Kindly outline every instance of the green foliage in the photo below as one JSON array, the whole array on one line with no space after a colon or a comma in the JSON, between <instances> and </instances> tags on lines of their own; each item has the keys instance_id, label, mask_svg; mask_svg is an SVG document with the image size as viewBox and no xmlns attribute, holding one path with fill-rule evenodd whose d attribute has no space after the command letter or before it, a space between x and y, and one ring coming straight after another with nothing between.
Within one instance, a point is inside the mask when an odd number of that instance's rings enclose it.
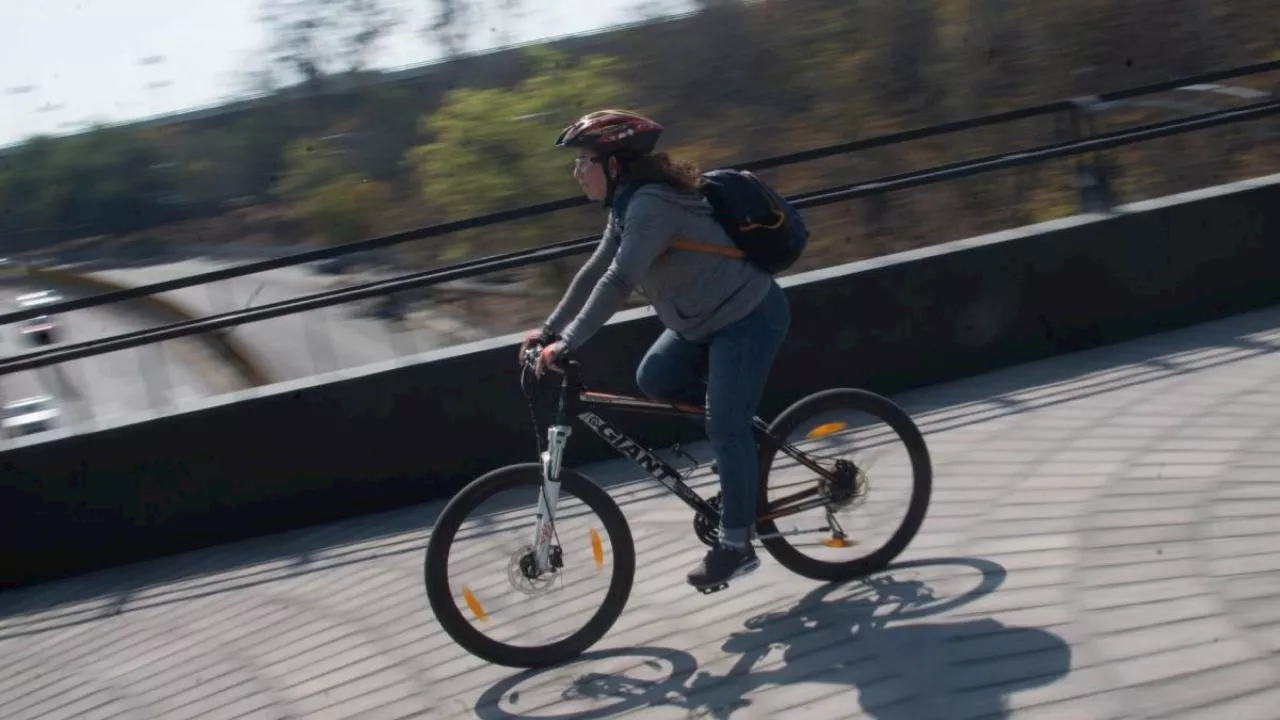
<instances>
[{"instance_id":1,"label":"green foliage","mask_svg":"<svg viewBox=\"0 0 1280 720\"><path fill-rule=\"evenodd\" d=\"M269 50L274 64L285 72L313 84L331 74L360 71L369 64L382 40L401 21L400 13L382 0L262 0L263 20L266 24L271 43Z\"/></svg>"},{"instance_id":2,"label":"green foliage","mask_svg":"<svg viewBox=\"0 0 1280 720\"><path fill-rule=\"evenodd\" d=\"M114 233L139 230L173 219L165 193L165 168L155 150L134 132L124 129L97 128L89 132L62 140L40 137L23 144L0 164L0 207L5 208L11 224L19 226L39 237L58 238L90 225Z\"/></svg>"},{"instance_id":3,"label":"green foliage","mask_svg":"<svg viewBox=\"0 0 1280 720\"><path fill-rule=\"evenodd\" d=\"M395 18L389 0L274 0L265 6L273 44L264 58L280 72L314 81L275 93L259 104L163 127L101 129L65 139L38 138L0 152L0 232L8 246L35 246L69 238L148 231L155 237L186 230L167 223L205 218L253 204L266 205L234 220L196 223L238 238L243 217L276 217L283 208L304 218L311 231L333 243L440 219L455 218L576 194L567 153L551 147L558 130L582 112L607 105L655 112L669 128L665 148L710 166L1272 58L1280 5L1269 0L1170 1L1159 6L1084 0L1071 7L999 0L935 0L923 3L888 3L865 0L709 1L691 17L556 44L459 60L388 80L364 68ZM1018 204L1023 219L1068 213L1075 201L1069 180L1038 171L1016 197L989 178L939 185L877 199L887 217L902 219L892 232L899 246L993 229ZM1232 173L1275 172L1276 150L1246 125L1230 130L1106 152L1109 161L1123 167L1126 200L1224 180ZM802 164L774 172L789 193L1058 140L1047 123L1021 123ZM448 238L449 247L414 247L425 258L448 260L598 229L598 212L566 213ZM858 254L873 247L855 204L814 213L815 247L833 237ZM476 0L429 0L440 13L431 31L460 41L487 23ZM1104 126L1167 119L1177 111L1106 115ZM1275 75L1230 82L1271 92ZM1180 97L1222 108L1230 99ZM288 232L293 223L279 223L260 232Z\"/></svg>"},{"instance_id":4,"label":"green foliage","mask_svg":"<svg viewBox=\"0 0 1280 720\"><path fill-rule=\"evenodd\" d=\"M352 242L370 237L377 229L379 212L385 207L388 197L386 189L381 183L365 180L349 174L337 177L312 191L300 204L309 222L330 242L334 244Z\"/></svg>"},{"instance_id":5,"label":"green foliage","mask_svg":"<svg viewBox=\"0 0 1280 720\"><path fill-rule=\"evenodd\" d=\"M286 170L271 191L274 196L296 208L306 219L313 230L332 243L351 242L369 237L377 226L377 218L387 204L389 193L383 184L371 181L348 169L349 162L344 162L345 151L336 143L303 138L290 143L284 154Z\"/></svg>"},{"instance_id":6,"label":"green foliage","mask_svg":"<svg viewBox=\"0 0 1280 720\"><path fill-rule=\"evenodd\" d=\"M460 88L448 91L439 110L420 119L420 131L433 139L406 152L406 160L416 173L425 201L455 219L499 208L562 197L577 190L569 171L571 155L552 147L559 130L588 109L624 104L627 88L620 77L621 61L611 57L589 56L576 61L542 46L527 51L533 74L514 87L486 89Z\"/></svg>"},{"instance_id":7,"label":"green foliage","mask_svg":"<svg viewBox=\"0 0 1280 720\"><path fill-rule=\"evenodd\" d=\"M332 143L303 137L288 144L284 153L285 171L272 189L272 195L287 201L299 202L344 174L344 164L340 158L342 151Z\"/></svg>"}]
</instances>

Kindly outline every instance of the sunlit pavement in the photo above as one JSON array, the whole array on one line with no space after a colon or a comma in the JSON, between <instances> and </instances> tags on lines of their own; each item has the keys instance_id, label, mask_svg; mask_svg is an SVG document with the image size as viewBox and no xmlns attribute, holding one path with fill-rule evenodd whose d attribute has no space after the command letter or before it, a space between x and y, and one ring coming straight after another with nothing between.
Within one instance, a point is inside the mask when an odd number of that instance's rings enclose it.
<instances>
[{"instance_id":1,"label":"sunlit pavement","mask_svg":"<svg viewBox=\"0 0 1280 720\"><path fill-rule=\"evenodd\" d=\"M690 532L689 514L653 483L633 481L634 467L614 462L586 470L609 486L631 521L639 555L636 587L622 618L592 652L574 664L533 673L489 665L461 651L441 630L428 609L422 582L422 551L439 503L0 595L0 706L6 719L117 718L596 718L875 718L889 720L993 718L1273 720L1280 702L1280 436L1280 312L1277 308L1112 347L1027 365L898 397L927 433L935 467L936 489L926 526L896 568L866 582L833 587L794 577L765 554L761 570L715 595L702 596L684 586L684 574L704 550Z\"/></svg>"}]
</instances>

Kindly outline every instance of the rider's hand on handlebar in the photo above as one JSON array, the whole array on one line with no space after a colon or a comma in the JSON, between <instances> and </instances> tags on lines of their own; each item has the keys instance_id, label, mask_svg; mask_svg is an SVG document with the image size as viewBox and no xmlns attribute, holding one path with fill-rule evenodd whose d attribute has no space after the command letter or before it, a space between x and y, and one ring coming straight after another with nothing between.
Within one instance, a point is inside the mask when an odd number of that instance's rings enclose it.
<instances>
[{"instance_id":1,"label":"rider's hand on handlebar","mask_svg":"<svg viewBox=\"0 0 1280 720\"><path fill-rule=\"evenodd\" d=\"M545 329L540 329L527 332L518 350L518 358L521 363L526 362L526 353L532 346L538 350L557 339L553 334L547 333Z\"/></svg>"},{"instance_id":2,"label":"rider's hand on handlebar","mask_svg":"<svg viewBox=\"0 0 1280 720\"><path fill-rule=\"evenodd\" d=\"M526 333L518 349L518 360L523 363L525 359L525 355L530 345L539 345L542 332L536 330Z\"/></svg>"},{"instance_id":3,"label":"rider's hand on handlebar","mask_svg":"<svg viewBox=\"0 0 1280 720\"><path fill-rule=\"evenodd\" d=\"M542 347L538 355L537 362L535 366L535 376L541 377L545 368L549 368L557 372L563 372L563 369L558 363L561 356L565 354L566 350L565 343L558 340L550 344Z\"/></svg>"}]
</instances>

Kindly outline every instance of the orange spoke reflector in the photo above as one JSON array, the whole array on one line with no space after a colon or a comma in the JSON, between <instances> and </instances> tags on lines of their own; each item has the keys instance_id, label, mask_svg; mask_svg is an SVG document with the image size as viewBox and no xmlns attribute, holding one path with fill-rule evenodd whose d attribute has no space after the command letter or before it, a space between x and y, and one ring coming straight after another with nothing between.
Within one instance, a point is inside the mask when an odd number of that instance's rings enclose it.
<instances>
[{"instance_id":1,"label":"orange spoke reflector","mask_svg":"<svg viewBox=\"0 0 1280 720\"><path fill-rule=\"evenodd\" d=\"M476 617L482 621L487 621L488 617L478 601L468 587L464 586L462 591L464 599L468 606Z\"/></svg>"},{"instance_id":2,"label":"orange spoke reflector","mask_svg":"<svg viewBox=\"0 0 1280 720\"><path fill-rule=\"evenodd\" d=\"M846 423L838 421L823 424L813 429L807 433L806 437L812 439L825 437L841 431L849 427Z\"/></svg>"},{"instance_id":3,"label":"orange spoke reflector","mask_svg":"<svg viewBox=\"0 0 1280 720\"><path fill-rule=\"evenodd\" d=\"M601 540L596 530L593 528L589 530L595 564L598 570L603 568L604 562L604 554Z\"/></svg>"},{"instance_id":4,"label":"orange spoke reflector","mask_svg":"<svg viewBox=\"0 0 1280 720\"><path fill-rule=\"evenodd\" d=\"M830 548L842 548L849 547L853 544L843 539L833 537L823 542L823 545Z\"/></svg>"}]
</instances>

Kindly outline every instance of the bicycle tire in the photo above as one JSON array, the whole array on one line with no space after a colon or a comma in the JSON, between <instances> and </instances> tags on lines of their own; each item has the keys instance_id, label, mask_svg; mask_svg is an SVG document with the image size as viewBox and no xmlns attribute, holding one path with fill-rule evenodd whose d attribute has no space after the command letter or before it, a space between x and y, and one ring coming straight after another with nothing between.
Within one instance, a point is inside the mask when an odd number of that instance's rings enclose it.
<instances>
[{"instance_id":1,"label":"bicycle tire","mask_svg":"<svg viewBox=\"0 0 1280 720\"><path fill-rule=\"evenodd\" d=\"M534 668L552 665L574 658L599 641L612 627L623 611L631 593L635 570L634 541L626 519L618 505L606 491L585 475L568 468L560 469L561 492L577 497L600 517L613 548L613 571L608 592L600 607L582 628L565 638L547 645L526 647L511 645L494 640L479 632L463 614L455 602L448 579L448 554L458 529L471 512L491 496L499 492L527 485L536 499L542 483L542 472L539 463L524 463L496 469L472 481L447 503L433 529L424 555L424 580L429 603L442 628L462 648L488 662L509 667Z\"/></svg>"},{"instance_id":2,"label":"bicycle tire","mask_svg":"<svg viewBox=\"0 0 1280 720\"><path fill-rule=\"evenodd\" d=\"M785 438L799 425L814 415L836 409L848 409L869 413L890 426L906 446L913 469L912 497L902 523L884 545L865 557L839 563L826 562L810 558L791 546L785 536L764 537L778 531L774 520L758 521L756 528L761 544L777 562L795 574L818 581L846 581L862 577L884 569L911 543L924 521L930 501L932 486L932 467L927 445L921 432L908 414L887 398L866 390L850 388L835 388L818 392L800 399L785 410L770 424L769 429L778 437ZM767 502L769 474L774 457L780 450L762 446L759 457L758 507L763 508Z\"/></svg>"}]
</instances>

